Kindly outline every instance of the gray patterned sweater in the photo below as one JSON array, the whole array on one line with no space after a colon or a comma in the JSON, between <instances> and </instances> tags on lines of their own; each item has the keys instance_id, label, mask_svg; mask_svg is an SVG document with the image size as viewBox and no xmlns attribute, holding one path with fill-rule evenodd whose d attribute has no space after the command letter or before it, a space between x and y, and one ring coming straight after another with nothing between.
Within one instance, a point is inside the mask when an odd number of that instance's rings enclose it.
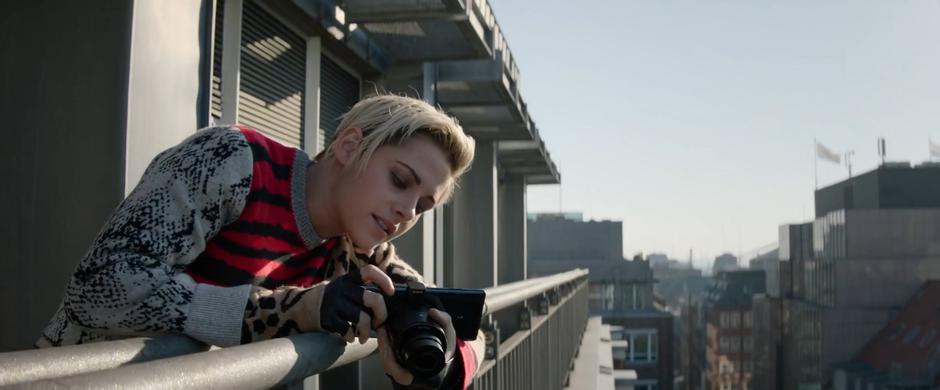
<instances>
[{"instance_id":1,"label":"gray patterned sweater","mask_svg":"<svg viewBox=\"0 0 940 390\"><path fill-rule=\"evenodd\" d=\"M182 270L204 250L208 241L225 225L237 219L245 205L252 177L252 153L242 133L233 128L218 127L201 130L178 145L158 155L146 170L139 184L117 208L80 262L67 286L64 298L36 345L42 347L165 333L181 333L210 344L225 346L239 344L245 306L252 285L221 287L197 283ZM320 242L311 228L304 238L304 242ZM309 158L299 150L296 157L305 165ZM291 188L303 194L303 188ZM296 180L297 185L303 186L303 180Z\"/></svg>"}]
</instances>

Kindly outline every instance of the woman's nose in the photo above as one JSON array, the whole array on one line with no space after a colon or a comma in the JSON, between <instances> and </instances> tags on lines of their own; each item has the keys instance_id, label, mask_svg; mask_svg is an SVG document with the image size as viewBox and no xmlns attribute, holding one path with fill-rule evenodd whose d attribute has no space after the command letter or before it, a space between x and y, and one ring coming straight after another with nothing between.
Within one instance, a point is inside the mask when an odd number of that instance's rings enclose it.
<instances>
[{"instance_id":1,"label":"woman's nose","mask_svg":"<svg viewBox=\"0 0 940 390\"><path fill-rule=\"evenodd\" d=\"M408 221L416 217L416 211L417 201L406 200L406 201L399 202L395 210L397 215L401 220L397 222L401 222Z\"/></svg>"}]
</instances>

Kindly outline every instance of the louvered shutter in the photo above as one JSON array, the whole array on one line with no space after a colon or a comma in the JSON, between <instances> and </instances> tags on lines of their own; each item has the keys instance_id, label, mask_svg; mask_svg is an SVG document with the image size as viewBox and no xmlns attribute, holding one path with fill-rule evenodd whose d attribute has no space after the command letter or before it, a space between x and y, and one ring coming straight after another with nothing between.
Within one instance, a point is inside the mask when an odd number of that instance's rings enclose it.
<instances>
[{"instance_id":1,"label":"louvered shutter","mask_svg":"<svg viewBox=\"0 0 940 390\"><path fill-rule=\"evenodd\" d=\"M326 146L331 142L341 121L340 116L347 112L360 99L360 86L358 78L345 70L338 64L326 56L321 55L320 127L320 133L323 137L320 144Z\"/></svg>"},{"instance_id":2,"label":"louvered shutter","mask_svg":"<svg viewBox=\"0 0 940 390\"><path fill-rule=\"evenodd\" d=\"M221 117L221 84L222 62L222 53L223 25L224 17L223 13L224 7L224 0L218 0L216 7L214 32L213 55L213 64L211 86L211 97L210 112L213 122L217 123Z\"/></svg>"},{"instance_id":3,"label":"louvered shutter","mask_svg":"<svg viewBox=\"0 0 940 390\"><path fill-rule=\"evenodd\" d=\"M238 121L256 129L285 144L300 148L303 142L303 107L305 83L305 72L306 44L304 40L252 1L244 1L240 72L241 76L239 96Z\"/></svg>"}]
</instances>

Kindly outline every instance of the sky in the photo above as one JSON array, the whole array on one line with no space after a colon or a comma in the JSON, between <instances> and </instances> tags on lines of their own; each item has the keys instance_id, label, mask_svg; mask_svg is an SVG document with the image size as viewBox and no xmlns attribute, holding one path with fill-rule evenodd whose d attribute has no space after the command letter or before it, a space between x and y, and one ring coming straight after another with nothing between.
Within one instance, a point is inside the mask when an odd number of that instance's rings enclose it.
<instances>
[{"instance_id":1,"label":"sky","mask_svg":"<svg viewBox=\"0 0 940 390\"><path fill-rule=\"evenodd\" d=\"M927 161L929 136L940 142L940 4L935 0L847 1L787 0L684 0L556 1L489 0L519 68L521 93L562 176L562 185L528 186L529 212L583 212L586 219L623 221L624 254L660 252L687 261L692 248L695 265L706 266L721 252L744 253L776 243L779 225L813 219L814 139L839 153L853 149L853 173L865 172L878 166L877 137L885 137L887 161ZM847 167L819 160L816 169L820 187L847 178Z\"/></svg>"}]
</instances>

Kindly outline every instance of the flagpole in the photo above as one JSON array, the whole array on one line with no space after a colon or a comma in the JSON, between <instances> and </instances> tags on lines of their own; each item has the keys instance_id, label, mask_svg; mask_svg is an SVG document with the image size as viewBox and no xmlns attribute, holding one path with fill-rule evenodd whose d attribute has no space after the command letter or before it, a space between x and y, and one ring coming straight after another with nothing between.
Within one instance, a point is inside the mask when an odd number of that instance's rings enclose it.
<instances>
[{"instance_id":1,"label":"flagpole","mask_svg":"<svg viewBox=\"0 0 940 390\"><path fill-rule=\"evenodd\" d=\"M814 168L814 190L819 188L818 187L818 172L817 165L818 155L817 157L818 142L814 136L814 150L813 154Z\"/></svg>"}]
</instances>

